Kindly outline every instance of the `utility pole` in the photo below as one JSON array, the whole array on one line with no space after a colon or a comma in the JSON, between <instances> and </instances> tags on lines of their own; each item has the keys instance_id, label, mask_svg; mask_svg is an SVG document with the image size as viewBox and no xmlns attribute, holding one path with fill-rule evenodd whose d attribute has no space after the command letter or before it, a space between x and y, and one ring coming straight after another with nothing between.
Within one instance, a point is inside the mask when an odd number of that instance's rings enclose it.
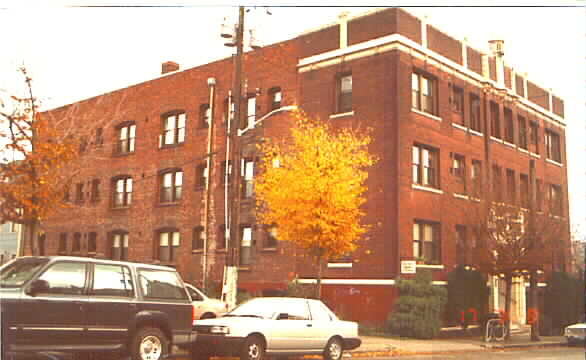
<instances>
[{"instance_id":1,"label":"utility pole","mask_svg":"<svg viewBox=\"0 0 586 360\"><path fill-rule=\"evenodd\" d=\"M224 272L223 293L223 300L227 302L232 308L236 302L238 253L239 221L240 199L240 183L239 179L240 171L240 158L241 146L238 136L238 131L241 122L242 84L242 62L243 46L244 24L244 7L239 5L239 18L235 33L236 55L234 59L233 95L234 115L230 120L228 137L231 144L230 155L231 163L231 191L229 192L231 200L230 206L229 229L226 264ZM229 172L229 165L225 167Z\"/></svg>"}]
</instances>

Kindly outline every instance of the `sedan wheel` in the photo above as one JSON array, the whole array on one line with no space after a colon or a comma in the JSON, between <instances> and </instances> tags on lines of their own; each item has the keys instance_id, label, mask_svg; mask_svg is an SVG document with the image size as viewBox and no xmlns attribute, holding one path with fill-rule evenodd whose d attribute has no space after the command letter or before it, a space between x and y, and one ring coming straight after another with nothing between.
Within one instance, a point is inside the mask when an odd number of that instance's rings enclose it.
<instances>
[{"instance_id":1,"label":"sedan wheel","mask_svg":"<svg viewBox=\"0 0 586 360\"><path fill-rule=\"evenodd\" d=\"M257 336L252 336L247 338L244 344L240 358L242 360L264 360L264 342Z\"/></svg>"},{"instance_id":2,"label":"sedan wheel","mask_svg":"<svg viewBox=\"0 0 586 360\"><path fill-rule=\"evenodd\" d=\"M343 348L341 340L337 338L332 338L328 343L324 351L324 356L325 360L340 360L342 357L343 352Z\"/></svg>"}]
</instances>

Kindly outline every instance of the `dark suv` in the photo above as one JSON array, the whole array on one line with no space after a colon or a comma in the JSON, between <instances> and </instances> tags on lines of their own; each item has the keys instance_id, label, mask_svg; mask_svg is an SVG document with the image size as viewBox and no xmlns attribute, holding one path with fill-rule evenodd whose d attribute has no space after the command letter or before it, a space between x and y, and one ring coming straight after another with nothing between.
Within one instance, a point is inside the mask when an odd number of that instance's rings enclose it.
<instances>
[{"instance_id":1,"label":"dark suv","mask_svg":"<svg viewBox=\"0 0 586 360\"><path fill-rule=\"evenodd\" d=\"M21 356L40 358L44 355L64 353L75 354L101 352L113 352L132 356L132 360L155 360L162 359L171 352L173 345L187 349L192 340L191 332L193 312L191 301L178 273L170 267L76 257L22 257L14 260L0 268L0 302L2 330L2 359L20 358Z\"/></svg>"}]
</instances>

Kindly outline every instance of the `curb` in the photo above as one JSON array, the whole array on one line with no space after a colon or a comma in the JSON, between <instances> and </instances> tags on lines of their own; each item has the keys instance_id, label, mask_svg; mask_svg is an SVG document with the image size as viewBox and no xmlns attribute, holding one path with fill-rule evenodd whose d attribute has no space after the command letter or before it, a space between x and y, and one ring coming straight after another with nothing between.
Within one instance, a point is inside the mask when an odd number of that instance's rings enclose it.
<instances>
[{"instance_id":1,"label":"curb","mask_svg":"<svg viewBox=\"0 0 586 360\"><path fill-rule=\"evenodd\" d=\"M485 344L480 345L488 349L506 349L519 348L542 347L568 346L566 342L559 342L537 342L533 343L511 344Z\"/></svg>"}]
</instances>

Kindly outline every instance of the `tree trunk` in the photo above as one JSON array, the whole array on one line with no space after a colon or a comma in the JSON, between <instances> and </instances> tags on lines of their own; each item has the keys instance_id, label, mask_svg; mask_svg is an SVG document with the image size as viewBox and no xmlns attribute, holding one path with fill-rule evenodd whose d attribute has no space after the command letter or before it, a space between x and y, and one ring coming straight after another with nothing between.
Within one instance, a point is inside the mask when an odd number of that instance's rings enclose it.
<instances>
[{"instance_id":1,"label":"tree trunk","mask_svg":"<svg viewBox=\"0 0 586 360\"><path fill-rule=\"evenodd\" d=\"M536 270L532 270L530 276L530 307L529 305L531 320L531 341L540 341L539 326L539 311L538 288L538 275Z\"/></svg>"},{"instance_id":2,"label":"tree trunk","mask_svg":"<svg viewBox=\"0 0 586 360\"><path fill-rule=\"evenodd\" d=\"M323 259L320 255L320 257L318 257L318 272L317 276L316 293L317 299L319 299L321 300L322 291L321 287L321 283L323 267L322 265Z\"/></svg>"},{"instance_id":3,"label":"tree trunk","mask_svg":"<svg viewBox=\"0 0 586 360\"><path fill-rule=\"evenodd\" d=\"M506 287L505 298L505 320L504 318L505 323L506 335L505 340L509 340L510 338L511 321L510 318L511 311L512 289L512 274L507 274L505 278Z\"/></svg>"}]
</instances>

